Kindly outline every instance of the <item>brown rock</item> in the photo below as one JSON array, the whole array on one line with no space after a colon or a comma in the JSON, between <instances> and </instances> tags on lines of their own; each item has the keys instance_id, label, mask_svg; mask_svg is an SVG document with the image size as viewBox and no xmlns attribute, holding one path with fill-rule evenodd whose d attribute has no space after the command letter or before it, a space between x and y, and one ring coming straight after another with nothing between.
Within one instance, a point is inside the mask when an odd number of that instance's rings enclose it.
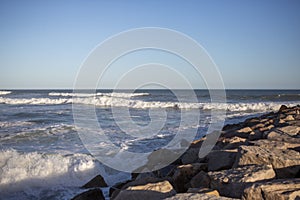
<instances>
[{"instance_id":1,"label":"brown rock","mask_svg":"<svg viewBox=\"0 0 300 200\"><path fill-rule=\"evenodd\" d=\"M266 134L266 138L270 140L279 141L290 143L300 143L300 138L296 137L292 137L289 135L281 131L277 130L272 130L274 131L271 131Z\"/></svg>"},{"instance_id":2,"label":"brown rock","mask_svg":"<svg viewBox=\"0 0 300 200\"><path fill-rule=\"evenodd\" d=\"M295 149L300 148L300 143L288 143L280 141L275 141L264 139L265 140L251 141L251 143L257 146L260 146L267 149L275 149L273 148L285 150L288 149L294 150Z\"/></svg>"},{"instance_id":3,"label":"brown rock","mask_svg":"<svg viewBox=\"0 0 300 200\"><path fill-rule=\"evenodd\" d=\"M126 188L127 189L121 191L115 199L116 200L130 199L131 200L141 200L139 199L147 200L158 199L162 199L175 195L176 193L169 181L164 181L153 183L149 183L142 185L130 186Z\"/></svg>"},{"instance_id":4,"label":"brown rock","mask_svg":"<svg viewBox=\"0 0 300 200\"><path fill-rule=\"evenodd\" d=\"M213 195L204 194L194 193L182 193L180 194L175 194L177 195L164 199L167 200L234 200L233 198L221 197L222 196L218 197Z\"/></svg>"},{"instance_id":5,"label":"brown rock","mask_svg":"<svg viewBox=\"0 0 300 200\"><path fill-rule=\"evenodd\" d=\"M194 164L190 164L178 166L174 173L174 174L172 177L174 186L177 192L185 192L188 188L185 187L185 183L186 185L192 178L194 176L201 171L206 170L207 168L207 164L205 163L192 163Z\"/></svg>"},{"instance_id":6,"label":"brown rock","mask_svg":"<svg viewBox=\"0 0 300 200\"><path fill-rule=\"evenodd\" d=\"M279 108L279 112L285 111L289 108L285 105L281 105L280 110Z\"/></svg>"},{"instance_id":7,"label":"brown rock","mask_svg":"<svg viewBox=\"0 0 300 200\"><path fill-rule=\"evenodd\" d=\"M216 172L209 172L208 174L211 180L210 188L217 189L219 193L223 196L231 197L236 198L241 198L244 189L248 184L253 183L257 181L269 180L275 178L275 173L271 165L249 165L241 168L238 168Z\"/></svg>"},{"instance_id":8,"label":"brown rock","mask_svg":"<svg viewBox=\"0 0 300 200\"><path fill-rule=\"evenodd\" d=\"M101 190L101 189L96 188L98 189L93 189L82 193L77 195L73 198L70 200L92 200L90 199L97 200L105 200L105 199Z\"/></svg>"},{"instance_id":9,"label":"brown rock","mask_svg":"<svg viewBox=\"0 0 300 200\"><path fill-rule=\"evenodd\" d=\"M263 137L263 133L259 131L253 131L255 132L251 132L248 136L248 138L250 141L262 139Z\"/></svg>"},{"instance_id":10,"label":"brown rock","mask_svg":"<svg viewBox=\"0 0 300 200\"><path fill-rule=\"evenodd\" d=\"M201 171L191 179L190 183L190 187L196 188L200 188L202 187L206 188L210 186L210 179L207 173L203 171Z\"/></svg>"},{"instance_id":11,"label":"brown rock","mask_svg":"<svg viewBox=\"0 0 300 200\"><path fill-rule=\"evenodd\" d=\"M226 150L225 149L229 150L232 149L236 149L240 146L243 145L247 145L248 143L247 139L238 137L236 136L235 136L231 138L226 138L222 139L222 145L221 149L222 149ZM221 146L219 142L218 145L220 145Z\"/></svg>"},{"instance_id":12,"label":"brown rock","mask_svg":"<svg viewBox=\"0 0 300 200\"><path fill-rule=\"evenodd\" d=\"M98 175L95 177L87 183L86 184L81 187L83 188L87 188L102 187L106 187L108 186L105 181L101 175Z\"/></svg>"},{"instance_id":13,"label":"brown rock","mask_svg":"<svg viewBox=\"0 0 300 200\"><path fill-rule=\"evenodd\" d=\"M208 160L208 171L214 171L226 169L230 169L232 166L235 160L237 153L237 149L233 149L235 150L226 150L214 151L210 152L207 156Z\"/></svg>"},{"instance_id":14,"label":"brown rock","mask_svg":"<svg viewBox=\"0 0 300 200\"><path fill-rule=\"evenodd\" d=\"M291 121L295 120L293 116L292 115L288 115L282 120L287 121Z\"/></svg>"},{"instance_id":15,"label":"brown rock","mask_svg":"<svg viewBox=\"0 0 300 200\"><path fill-rule=\"evenodd\" d=\"M282 200L299 199L300 197L300 179L277 179L279 180L274 180L266 182L260 183L256 183L249 187L244 190L244 193L242 199L245 200L262 199L267 200L284 199Z\"/></svg>"},{"instance_id":16,"label":"brown rock","mask_svg":"<svg viewBox=\"0 0 300 200\"><path fill-rule=\"evenodd\" d=\"M287 126L279 128L277 130L287 134L291 136L295 136L299 135L300 131L300 127L296 126Z\"/></svg>"},{"instance_id":17,"label":"brown rock","mask_svg":"<svg viewBox=\"0 0 300 200\"><path fill-rule=\"evenodd\" d=\"M211 195L218 197L220 196L218 191L216 190L215 190L208 188L189 188L187 192L188 193L200 193L204 194Z\"/></svg>"},{"instance_id":18,"label":"brown rock","mask_svg":"<svg viewBox=\"0 0 300 200\"><path fill-rule=\"evenodd\" d=\"M265 124L261 123L259 123L251 127L252 130L256 130L256 129L265 127Z\"/></svg>"},{"instance_id":19,"label":"brown rock","mask_svg":"<svg viewBox=\"0 0 300 200\"><path fill-rule=\"evenodd\" d=\"M278 178L291 178L296 176L300 168L300 154L295 151L286 149L286 150L279 149L275 148L271 149L260 146L241 146L238 153L234 167L249 165L253 164L260 165L272 165L275 171Z\"/></svg>"}]
</instances>

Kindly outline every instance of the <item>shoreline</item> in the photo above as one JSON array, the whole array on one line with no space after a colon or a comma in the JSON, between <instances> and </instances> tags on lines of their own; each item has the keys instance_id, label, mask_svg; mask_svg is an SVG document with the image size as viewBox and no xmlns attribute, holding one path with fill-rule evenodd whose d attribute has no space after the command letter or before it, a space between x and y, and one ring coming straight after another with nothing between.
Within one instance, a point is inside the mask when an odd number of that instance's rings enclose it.
<instances>
[{"instance_id":1,"label":"shoreline","mask_svg":"<svg viewBox=\"0 0 300 200\"><path fill-rule=\"evenodd\" d=\"M109 193L110 199L165 199L172 200L195 199L267 199L293 199L300 198L300 105L288 108L282 105L278 112L272 112L256 117L249 118L242 122L237 124L228 124L223 127L221 134L216 144L211 152L205 157L201 159L197 155L201 146L206 137L194 141L183 155L170 165L159 170L147 173L136 174L132 174L132 179L124 183L119 183L111 187ZM74 197L73 200L96 199L105 199L100 188L107 186L104 180L101 176L97 176L87 184L91 189Z\"/></svg>"}]
</instances>

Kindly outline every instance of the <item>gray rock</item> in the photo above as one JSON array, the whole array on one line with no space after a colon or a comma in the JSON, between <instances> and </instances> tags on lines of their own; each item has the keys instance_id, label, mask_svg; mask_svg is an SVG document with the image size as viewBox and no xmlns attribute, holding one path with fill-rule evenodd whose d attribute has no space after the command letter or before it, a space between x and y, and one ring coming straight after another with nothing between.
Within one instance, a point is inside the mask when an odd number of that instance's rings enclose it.
<instances>
[{"instance_id":1,"label":"gray rock","mask_svg":"<svg viewBox=\"0 0 300 200\"><path fill-rule=\"evenodd\" d=\"M195 188L203 188L201 187L208 188L210 185L210 178L206 172L202 171L199 172L199 173L192 178L189 184L190 187Z\"/></svg>"},{"instance_id":2,"label":"gray rock","mask_svg":"<svg viewBox=\"0 0 300 200\"><path fill-rule=\"evenodd\" d=\"M285 199L289 200L294 199L300 199L300 179L277 179L279 180L274 180L266 182L258 183L256 183L245 189L244 192L242 199L245 200L261 199L266 200L277 200L281 199L285 200Z\"/></svg>"},{"instance_id":3,"label":"gray rock","mask_svg":"<svg viewBox=\"0 0 300 200\"><path fill-rule=\"evenodd\" d=\"M105 199L101 190L101 189L96 188L98 189L93 189L82 193L77 195L73 198L70 200L105 200Z\"/></svg>"},{"instance_id":4,"label":"gray rock","mask_svg":"<svg viewBox=\"0 0 300 200\"><path fill-rule=\"evenodd\" d=\"M100 175L98 175L95 177L87 183L81 187L83 188L87 188L102 187L106 187L108 186L105 181L103 177Z\"/></svg>"},{"instance_id":5,"label":"gray rock","mask_svg":"<svg viewBox=\"0 0 300 200\"><path fill-rule=\"evenodd\" d=\"M254 164L259 165L272 165L275 171L278 178L291 178L296 176L299 171L300 167L300 153L292 150L272 148L273 149L266 148L262 146L240 146L238 154L235 163L233 167L237 167L242 166Z\"/></svg>"},{"instance_id":6,"label":"gray rock","mask_svg":"<svg viewBox=\"0 0 300 200\"><path fill-rule=\"evenodd\" d=\"M230 169L234 163L236 158L237 153L237 149L233 149L235 150L226 150L214 151L210 152L207 156L208 162L208 171L215 171L219 170Z\"/></svg>"},{"instance_id":7,"label":"gray rock","mask_svg":"<svg viewBox=\"0 0 300 200\"><path fill-rule=\"evenodd\" d=\"M240 199L247 184L253 183L258 181L269 180L275 178L275 173L271 165L249 165L241 168L238 168L216 172L209 172L208 175L211 181L210 184L210 188L217 189L220 195L229 197L238 198Z\"/></svg>"}]
</instances>

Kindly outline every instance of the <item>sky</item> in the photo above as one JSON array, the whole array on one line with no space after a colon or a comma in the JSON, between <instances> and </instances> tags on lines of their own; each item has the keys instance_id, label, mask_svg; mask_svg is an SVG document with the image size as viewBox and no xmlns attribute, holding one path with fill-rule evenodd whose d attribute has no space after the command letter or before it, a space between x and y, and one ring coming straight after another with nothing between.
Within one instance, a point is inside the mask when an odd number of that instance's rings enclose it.
<instances>
[{"instance_id":1,"label":"sky","mask_svg":"<svg viewBox=\"0 0 300 200\"><path fill-rule=\"evenodd\" d=\"M153 0L149 1L127 0L120 1L64 0L41 1L35 0L0 0L0 89L72 89L78 72L83 62L95 47L111 36L130 29L146 27L160 27L175 30L187 35L202 45L217 65L227 89L300 89L300 0L255 0L251 1L237 0L186 0ZM172 56L152 52L145 62L150 62L158 57L169 57L169 64L180 70L185 72L184 76L192 79L200 89L203 85L200 79L198 84L192 72L180 61L172 60ZM135 59L139 59L143 56L136 53L132 58L132 65L129 59L125 59L128 66L116 63L110 73L117 74L130 66L134 67ZM114 78L108 78L105 87L111 87L114 83ZM176 79L169 81L176 86Z\"/></svg>"}]
</instances>

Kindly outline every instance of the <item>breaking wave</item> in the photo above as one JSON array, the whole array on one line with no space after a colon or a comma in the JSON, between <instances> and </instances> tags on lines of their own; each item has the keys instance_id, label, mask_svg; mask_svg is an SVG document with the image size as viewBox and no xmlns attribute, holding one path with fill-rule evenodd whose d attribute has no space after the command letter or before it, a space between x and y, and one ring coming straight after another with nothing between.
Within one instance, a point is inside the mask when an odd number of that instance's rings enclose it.
<instances>
[{"instance_id":1,"label":"breaking wave","mask_svg":"<svg viewBox=\"0 0 300 200\"><path fill-rule=\"evenodd\" d=\"M16 105L16 104L41 105L49 105L70 104L72 103L90 105L95 105L99 107L111 107L109 106L118 107L126 107L139 109L160 108L192 109L213 110L225 110L234 112L241 111L277 111L284 102L271 102L249 103L194 103L174 102L146 101L129 99L112 96L98 96L100 97L74 98L59 98L55 99L49 98L8 98L0 97L0 103ZM299 102L293 103L284 103L288 106L296 106Z\"/></svg>"},{"instance_id":2,"label":"breaking wave","mask_svg":"<svg viewBox=\"0 0 300 200\"><path fill-rule=\"evenodd\" d=\"M11 93L11 91L0 91L0 95L6 95Z\"/></svg>"},{"instance_id":3,"label":"breaking wave","mask_svg":"<svg viewBox=\"0 0 300 200\"><path fill-rule=\"evenodd\" d=\"M125 98L129 98L139 96L147 96L151 94L147 93L113 93L98 93L94 94L86 93L62 93L52 92L47 95L51 96L55 96L72 97L88 97L101 96L114 97Z\"/></svg>"}]
</instances>

